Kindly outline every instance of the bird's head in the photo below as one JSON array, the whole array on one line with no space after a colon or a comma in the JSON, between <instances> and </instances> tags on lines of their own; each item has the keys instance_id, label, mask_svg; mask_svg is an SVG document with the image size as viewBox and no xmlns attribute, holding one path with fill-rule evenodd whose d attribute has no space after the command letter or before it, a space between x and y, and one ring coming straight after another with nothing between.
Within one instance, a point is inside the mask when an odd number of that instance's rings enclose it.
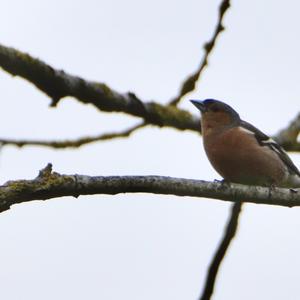
<instances>
[{"instance_id":1,"label":"bird's head","mask_svg":"<svg viewBox=\"0 0 300 300\"><path fill-rule=\"evenodd\" d=\"M202 117L201 121L203 133L204 134L208 133L208 131L221 129L225 127L237 125L240 121L239 114L231 107L225 103L217 100L211 99L207 99L203 101L197 100L189 100L200 110Z\"/></svg>"}]
</instances>

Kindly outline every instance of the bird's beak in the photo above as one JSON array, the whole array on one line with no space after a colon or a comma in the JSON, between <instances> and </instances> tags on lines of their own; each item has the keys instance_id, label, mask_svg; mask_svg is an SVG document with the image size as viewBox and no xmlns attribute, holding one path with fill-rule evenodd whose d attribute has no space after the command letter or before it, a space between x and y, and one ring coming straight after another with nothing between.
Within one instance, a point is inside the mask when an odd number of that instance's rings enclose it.
<instances>
[{"instance_id":1,"label":"bird's beak","mask_svg":"<svg viewBox=\"0 0 300 300\"><path fill-rule=\"evenodd\" d=\"M200 113L204 113L206 110L206 108L203 102L204 101L196 100L190 100L192 103L193 104L202 112Z\"/></svg>"}]
</instances>

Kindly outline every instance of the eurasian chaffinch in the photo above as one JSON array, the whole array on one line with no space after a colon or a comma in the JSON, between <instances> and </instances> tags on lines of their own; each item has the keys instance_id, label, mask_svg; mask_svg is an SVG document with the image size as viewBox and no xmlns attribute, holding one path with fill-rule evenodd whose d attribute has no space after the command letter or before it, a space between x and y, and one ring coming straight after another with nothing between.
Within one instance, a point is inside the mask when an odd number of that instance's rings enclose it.
<instances>
[{"instance_id":1,"label":"eurasian chaffinch","mask_svg":"<svg viewBox=\"0 0 300 300\"><path fill-rule=\"evenodd\" d=\"M215 169L226 181L245 184L269 186L292 187L300 187L300 172L284 150L273 140L254 126L242 120L237 112L230 106L220 101L212 99L208 99L203 101L195 100L190 100L201 112L201 123L204 147L209 160Z\"/></svg>"}]
</instances>

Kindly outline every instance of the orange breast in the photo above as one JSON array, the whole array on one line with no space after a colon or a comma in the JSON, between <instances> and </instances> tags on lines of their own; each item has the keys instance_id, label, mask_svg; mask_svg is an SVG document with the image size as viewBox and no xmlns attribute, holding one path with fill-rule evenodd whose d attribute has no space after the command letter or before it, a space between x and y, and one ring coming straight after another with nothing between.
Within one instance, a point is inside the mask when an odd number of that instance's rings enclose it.
<instances>
[{"instance_id":1,"label":"orange breast","mask_svg":"<svg viewBox=\"0 0 300 300\"><path fill-rule=\"evenodd\" d=\"M283 180L286 175L286 168L284 164L278 156L266 146L262 147L258 144L254 135L247 134L237 127L223 132L211 132L204 136L204 147L207 155L211 163L217 172L225 179L231 182L249 184L266 185L277 184Z\"/></svg>"}]
</instances>

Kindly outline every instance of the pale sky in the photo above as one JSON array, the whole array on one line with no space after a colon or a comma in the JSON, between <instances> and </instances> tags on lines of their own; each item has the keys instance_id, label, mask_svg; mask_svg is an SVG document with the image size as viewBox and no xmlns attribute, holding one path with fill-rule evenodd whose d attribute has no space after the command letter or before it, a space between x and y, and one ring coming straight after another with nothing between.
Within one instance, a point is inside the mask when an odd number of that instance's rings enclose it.
<instances>
[{"instance_id":1,"label":"pale sky","mask_svg":"<svg viewBox=\"0 0 300 300\"><path fill-rule=\"evenodd\" d=\"M195 300L199 296L210 259L221 237L228 215L229 204L216 200L143 194L113 196L96 195L73 198L66 197L44 202L38 201L14 206L0 216L0 285L2 298L6 300L98 299L159 300ZM12 0L1 3L0 43L27 52L57 68L88 79L104 82L119 92L133 91L144 101L154 100L164 104L175 96L183 79L197 68L203 54L203 45L211 36L217 20L217 11L220 1L211 0L159 1L115 0L97 1ZM244 119L254 124L267 134L276 134L300 111L299 58L300 5L298 1L254 0L250 1L234 1L224 20L226 30L220 37L196 91L183 99L181 106L196 114L197 110L189 103L188 98L214 98L225 101L236 109ZM130 138L92 144L76 150L54 150L36 147L18 148L5 146L0 155L0 183L15 179L32 179L48 162L52 162L55 171L66 174L107 175L146 175L153 174L209 180L220 179L210 165L203 151L201 136L196 133L150 127L137 132ZM244 207L239 231L222 265L213 300L255 300L299 300L300 238L300 208L289 209L280 207L248 204ZM71 98L63 99L56 109L49 108L50 99L24 80L11 76L0 70L1 124L0 136L14 138L62 139L122 130L140 120L122 114L100 113L90 105L84 105ZM296 165L300 166L300 154L290 154Z\"/></svg>"}]
</instances>

